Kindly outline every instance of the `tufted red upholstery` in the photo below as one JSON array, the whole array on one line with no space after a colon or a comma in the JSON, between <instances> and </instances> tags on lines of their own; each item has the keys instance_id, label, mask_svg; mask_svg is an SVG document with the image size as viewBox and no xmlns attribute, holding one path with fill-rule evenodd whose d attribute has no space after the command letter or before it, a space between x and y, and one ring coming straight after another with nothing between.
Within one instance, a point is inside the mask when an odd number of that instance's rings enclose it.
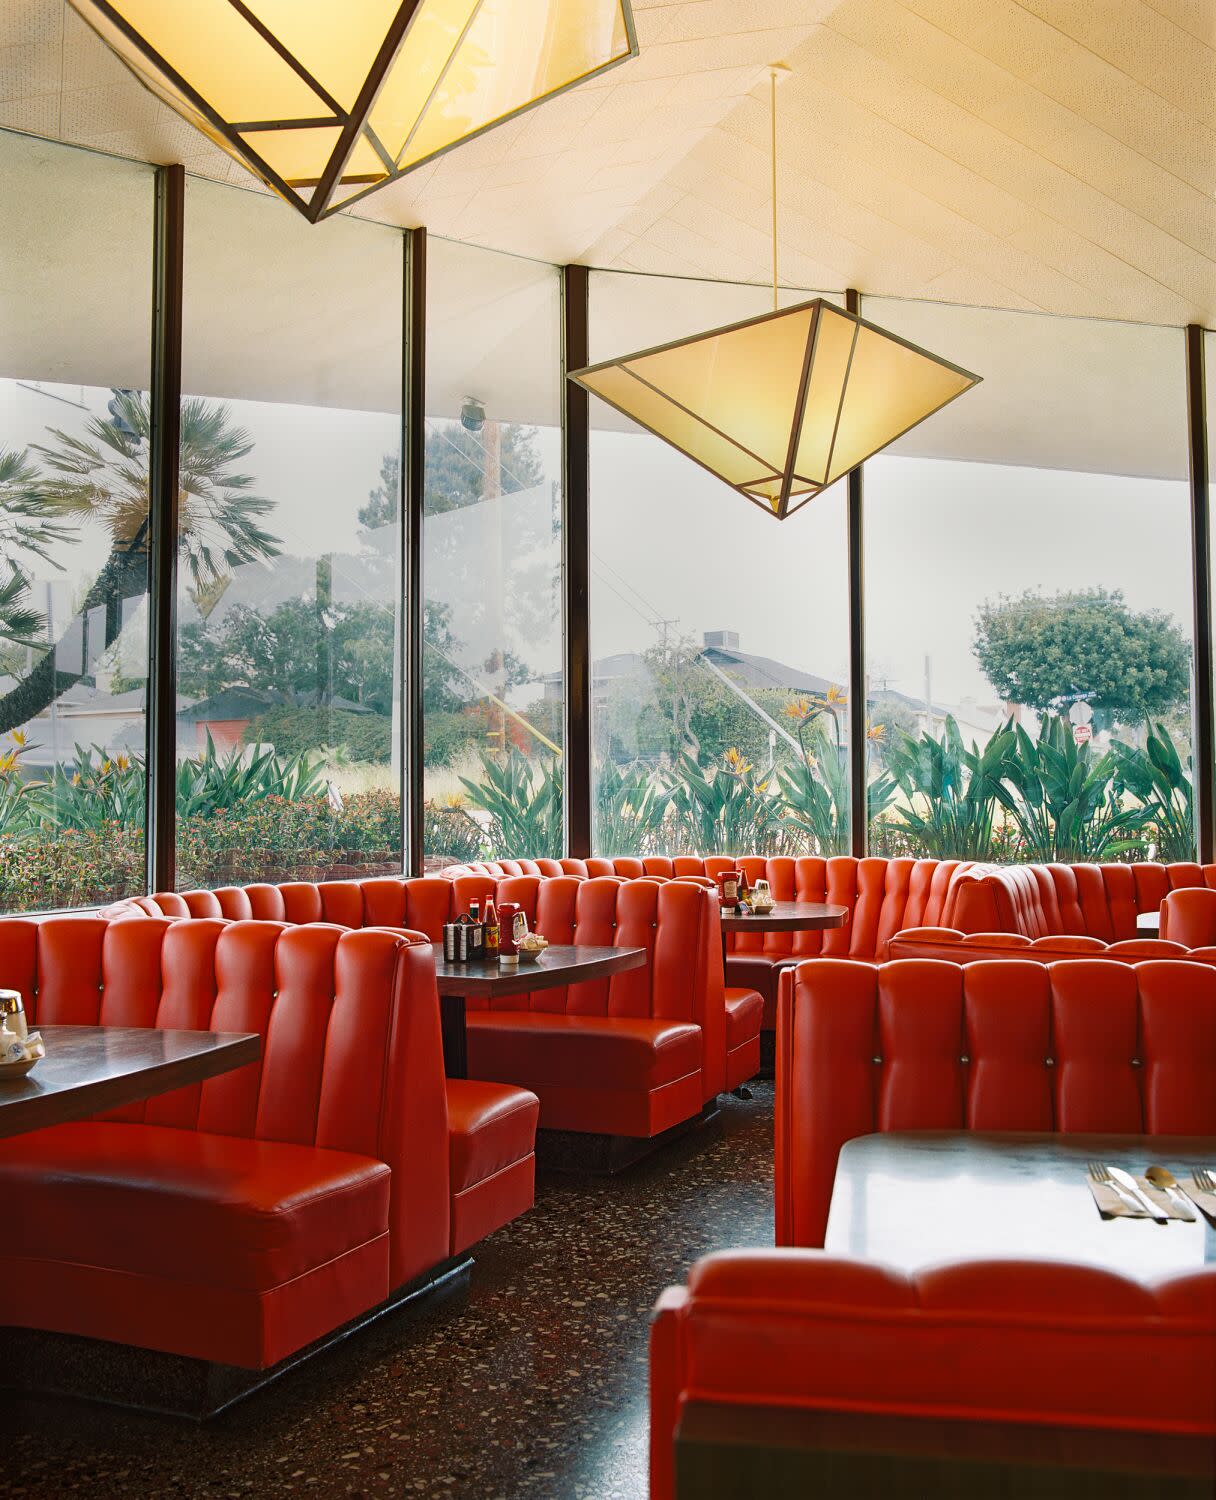
<instances>
[{"instance_id":1,"label":"tufted red upholstery","mask_svg":"<svg viewBox=\"0 0 1216 1500\"><path fill-rule=\"evenodd\" d=\"M501 1003L493 1020L475 1013L484 1002L470 1002L469 1070L475 1077L543 1086L542 1126L648 1137L697 1113L704 1102L752 1077L759 1068L760 997L744 986L725 995L715 893L682 883L666 893L656 880L567 876L554 861L540 861L551 868L528 874L484 873L471 866L452 871L447 878L391 879L248 887L155 896L119 903L103 914L117 920L162 912L178 919L212 915L237 916L251 910L290 922L329 921L352 927L371 925L418 930L438 942L443 924L478 900L516 901L525 909L531 927L554 943L646 947L647 966L595 983L513 997ZM583 1086L597 1071L597 1055L628 1022L635 1068L629 1079L617 1069L612 1089ZM673 1072L670 1025L675 1020L697 1030L697 1056L688 1070ZM530 1011L609 1019L610 1025L572 1024L541 1028L518 1018Z\"/></svg>"},{"instance_id":2,"label":"tufted red upholstery","mask_svg":"<svg viewBox=\"0 0 1216 1500\"><path fill-rule=\"evenodd\" d=\"M460 905L495 888L498 899L519 902L533 927L555 943L645 947L648 963L603 980L507 998L499 1003L470 1002L468 1018L469 1072L474 1077L521 1084L541 1098L541 1127L648 1138L696 1114L725 1087L727 1035L716 897L697 886L641 880L526 876L495 878L468 875L454 882L455 901Z\"/></svg>"},{"instance_id":3,"label":"tufted red upholstery","mask_svg":"<svg viewBox=\"0 0 1216 1500\"><path fill-rule=\"evenodd\" d=\"M1171 892L1162 900L1160 911L1160 935L1162 939L1178 943L1189 949L1196 949L1216 943L1216 889L1180 889Z\"/></svg>"},{"instance_id":4,"label":"tufted red upholstery","mask_svg":"<svg viewBox=\"0 0 1216 1500\"><path fill-rule=\"evenodd\" d=\"M951 928L918 928L897 934L889 943L888 954L891 959L912 958L934 958L965 965L986 959L1023 958L1041 962L1051 962L1067 958L1101 957L1127 963L1137 963L1149 959L1185 958L1195 961L1213 961L1216 951L1185 947L1182 943L1150 938L1136 938L1110 943L1087 936L1061 935L1032 939L1020 934L999 932L964 933ZM1208 894L1203 892L1186 892L1178 894Z\"/></svg>"},{"instance_id":5,"label":"tufted red upholstery","mask_svg":"<svg viewBox=\"0 0 1216 1500\"><path fill-rule=\"evenodd\" d=\"M672 1500L673 1441L684 1404L862 1411L891 1415L1124 1429L1169 1434L1216 1435L1216 1267L1180 1273L1149 1286L1096 1268L1048 1262L976 1261L943 1265L913 1275L805 1250L739 1250L712 1255L694 1265L686 1287L668 1289L657 1303L651 1331L651 1500Z\"/></svg>"},{"instance_id":6,"label":"tufted red upholstery","mask_svg":"<svg viewBox=\"0 0 1216 1500\"><path fill-rule=\"evenodd\" d=\"M757 990L764 999L763 1028L775 1027L777 979L781 962L800 957L829 956L872 962L895 956L894 938L929 944L928 950L901 947L898 956L944 956L934 944L943 930L970 935L1009 933L1034 940L1067 936L1095 939L1107 944L1136 940L1136 915L1156 909L1169 892L1196 887L1216 889L1216 867L1188 863L1024 866L1009 867L953 861L866 858L656 857L559 861L569 874L661 878L711 877L728 868L743 866L750 879L767 878L778 901L797 899L847 905L852 916L845 927L820 933L732 933L728 939L727 983ZM499 875L507 863L449 867L442 876L457 882L470 872ZM970 961L968 952L947 955L959 961ZM1216 926L1203 945L1216 944Z\"/></svg>"},{"instance_id":7,"label":"tufted red upholstery","mask_svg":"<svg viewBox=\"0 0 1216 1500\"><path fill-rule=\"evenodd\" d=\"M266 1367L365 1309L446 1258L450 1247L447 1107L430 947L415 935L213 920L120 922L64 918L0 923L0 959L7 982L20 987L35 1022L256 1031L262 1036L261 1060L235 1072L131 1106L97 1121L58 1126L0 1143L0 1195L7 1208L0 1269L24 1293L5 1307L10 1320L250 1367Z\"/></svg>"},{"instance_id":8,"label":"tufted red upholstery","mask_svg":"<svg viewBox=\"0 0 1216 1500\"><path fill-rule=\"evenodd\" d=\"M781 1245L822 1246L839 1148L849 1139L878 1130L958 1129L1216 1135L1216 967L1174 959L1134 964L1084 959L1045 964L1013 960L982 961L963 967L934 960L897 960L881 967L818 959L783 974L778 1026L776 1137L776 1240Z\"/></svg>"},{"instance_id":9,"label":"tufted red upholstery","mask_svg":"<svg viewBox=\"0 0 1216 1500\"><path fill-rule=\"evenodd\" d=\"M418 1277L531 1204L536 1101L521 1091L490 1088L455 1105L456 1140L450 1141L432 950L421 933L347 932L332 926L284 927L280 922L159 919L135 922L82 917L0 921L0 972L20 990L34 1023L253 1031L262 1036L261 1059L248 1067L80 1124L60 1125L0 1143L0 1195L7 1207L0 1271L28 1293L5 1314L18 1322L253 1368L271 1365ZM468 1145L494 1135L492 1161Z\"/></svg>"}]
</instances>

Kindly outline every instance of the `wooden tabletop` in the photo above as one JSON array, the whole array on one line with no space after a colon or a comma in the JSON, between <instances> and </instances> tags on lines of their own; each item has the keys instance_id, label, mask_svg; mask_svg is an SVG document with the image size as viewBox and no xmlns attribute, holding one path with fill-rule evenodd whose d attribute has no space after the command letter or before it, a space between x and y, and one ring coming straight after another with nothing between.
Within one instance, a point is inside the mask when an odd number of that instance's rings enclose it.
<instances>
[{"instance_id":1,"label":"wooden tabletop","mask_svg":"<svg viewBox=\"0 0 1216 1500\"><path fill-rule=\"evenodd\" d=\"M436 977L440 995L457 995L466 997L505 996L542 990L595 979L642 966L646 963L647 950L641 947L620 946L550 945L536 962L521 961L517 966L501 966L497 960L461 963L444 960L442 944L435 944Z\"/></svg>"},{"instance_id":2,"label":"wooden tabletop","mask_svg":"<svg viewBox=\"0 0 1216 1500\"><path fill-rule=\"evenodd\" d=\"M210 1078L257 1060L260 1052L260 1035L146 1028L50 1025L38 1028L46 1045L46 1055L24 1079L0 1080L0 1138L80 1118Z\"/></svg>"},{"instance_id":3,"label":"wooden tabletop","mask_svg":"<svg viewBox=\"0 0 1216 1500\"><path fill-rule=\"evenodd\" d=\"M743 915L737 911L724 909L720 912L723 930L738 931L752 930L763 932L821 930L843 927L848 919L848 908L840 905L804 902L776 902L771 912L764 915L754 914Z\"/></svg>"},{"instance_id":4,"label":"wooden tabletop","mask_svg":"<svg viewBox=\"0 0 1216 1500\"><path fill-rule=\"evenodd\" d=\"M1194 1223L1100 1218L1086 1182L1086 1163L1097 1159L1140 1175L1152 1163L1168 1167L1180 1181L1188 1180L1192 1164L1216 1170L1216 1138L1153 1137L998 1133L912 1132L868 1135L847 1142L840 1154L825 1240L828 1252L879 1261L910 1271L941 1261L971 1257L1007 1257L1074 1261L1149 1279L1216 1261L1216 1231L1196 1208Z\"/></svg>"}]
</instances>

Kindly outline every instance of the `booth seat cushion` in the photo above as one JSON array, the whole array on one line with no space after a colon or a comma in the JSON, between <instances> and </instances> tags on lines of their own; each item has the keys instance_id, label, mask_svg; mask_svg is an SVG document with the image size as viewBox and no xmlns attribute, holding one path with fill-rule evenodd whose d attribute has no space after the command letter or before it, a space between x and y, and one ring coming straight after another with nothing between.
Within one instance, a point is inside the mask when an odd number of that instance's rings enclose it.
<instances>
[{"instance_id":1,"label":"booth seat cushion","mask_svg":"<svg viewBox=\"0 0 1216 1500\"><path fill-rule=\"evenodd\" d=\"M384 1163L351 1152L159 1126L91 1121L55 1126L0 1143L0 1200L6 1204L5 1255L103 1268L127 1276L164 1276L233 1289L263 1291L275 1288L379 1238L387 1252L390 1170Z\"/></svg>"},{"instance_id":2,"label":"booth seat cushion","mask_svg":"<svg viewBox=\"0 0 1216 1500\"><path fill-rule=\"evenodd\" d=\"M702 1106L701 1080L702 1030L693 1023L672 1020L522 1011L481 1011L468 1014L468 1052L470 1076L518 1085L533 1091L539 1099L541 1128L648 1138L698 1114Z\"/></svg>"},{"instance_id":3,"label":"booth seat cushion","mask_svg":"<svg viewBox=\"0 0 1216 1500\"><path fill-rule=\"evenodd\" d=\"M725 993L728 1055L758 1038L760 1018L763 1004L760 994L753 989L728 988Z\"/></svg>"},{"instance_id":4,"label":"booth seat cushion","mask_svg":"<svg viewBox=\"0 0 1216 1500\"><path fill-rule=\"evenodd\" d=\"M533 1155L539 1104L535 1095L523 1089L472 1079L449 1079L447 1083L449 1118L451 1177L454 1192L460 1192Z\"/></svg>"},{"instance_id":5,"label":"booth seat cushion","mask_svg":"<svg viewBox=\"0 0 1216 1500\"><path fill-rule=\"evenodd\" d=\"M457 1254L530 1209L535 1201L535 1138L540 1106L535 1094L512 1086L469 1079L449 1079L447 1083L452 1201L450 1252Z\"/></svg>"},{"instance_id":6,"label":"booth seat cushion","mask_svg":"<svg viewBox=\"0 0 1216 1500\"><path fill-rule=\"evenodd\" d=\"M500 1076L503 1072L538 1083L562 1085L584 1080L599 1087L649 1090L700 1070L701 1028L690 1023L622 1017L586 1016L534 1012L485 1011L468 1014L469 1072L476 1076Z\"/></svg>"}]
</instances>

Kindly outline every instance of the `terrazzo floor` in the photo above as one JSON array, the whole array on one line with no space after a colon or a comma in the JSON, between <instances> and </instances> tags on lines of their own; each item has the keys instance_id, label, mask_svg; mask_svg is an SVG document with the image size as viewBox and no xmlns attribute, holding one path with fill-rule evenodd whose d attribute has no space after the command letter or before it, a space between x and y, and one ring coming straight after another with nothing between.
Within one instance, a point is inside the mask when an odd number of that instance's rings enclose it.
<instances>
[{"instance_id":1,"label":"terrazzo floor","mask_svg":"<svg viewBox=\"0 0 1216 1500\"><path fill-rule=\"evenodd\" d=\"M616 1179L541 1175L535 1210L478 1247L470 1289L424 1311L389 1316L203 1427L82 1406L23 1407L0 1416L0 1497L178 1500L194 1497L430 1497L469 1500L644 1500L646 1490L648 1315L659 1290L682 1279L693 1259L715 1248L772 1244L773 1084L756 1082L750 1102L726 1096L719 1117Z\"/></svg>"}]
</instances>

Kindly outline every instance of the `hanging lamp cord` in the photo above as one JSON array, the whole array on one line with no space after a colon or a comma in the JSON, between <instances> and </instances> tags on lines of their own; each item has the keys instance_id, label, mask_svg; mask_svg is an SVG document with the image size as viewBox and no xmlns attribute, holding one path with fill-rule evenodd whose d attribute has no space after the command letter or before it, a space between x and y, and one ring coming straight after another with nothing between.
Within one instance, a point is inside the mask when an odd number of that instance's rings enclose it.
<instances>
[{"instance_id":1,"label":"hanging lamp cord","mask_svg":"<svg viewBox=\"0 0 1216 1500\"><path fill-rule=\"evenodd\" d=\"M776 110L777 71L771 68L770 73L771 158L772 237L772 262L773 306L775 312L778 307L778 241L777 218L777 143Z\"/></svg>"}]
</instances>

